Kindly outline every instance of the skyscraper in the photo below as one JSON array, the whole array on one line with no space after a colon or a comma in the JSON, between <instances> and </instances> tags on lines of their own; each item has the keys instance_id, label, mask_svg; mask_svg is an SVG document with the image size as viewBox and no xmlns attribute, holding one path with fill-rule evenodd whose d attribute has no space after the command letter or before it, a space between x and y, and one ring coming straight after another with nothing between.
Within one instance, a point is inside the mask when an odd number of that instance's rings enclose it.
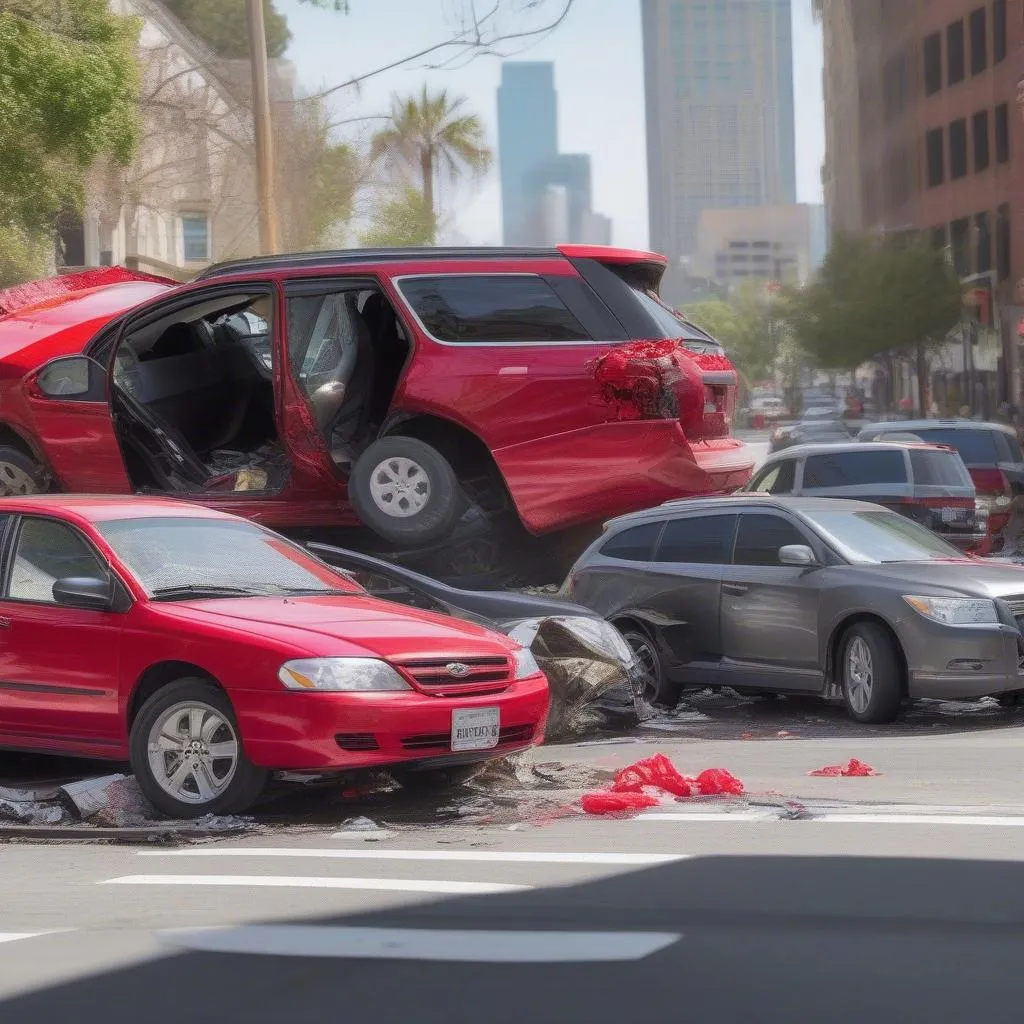
<instances>
[{"instance_id":1,"label":"skyscraper","mask_svg":"<svg viewBox=\"0 0 1024 1024\"><path fill-rule=\"evenodd\" d=\"M792 204L796 202L791 0L642 0L651 247L677 261L690 258L696 252L698 223L703 210L735 207Z\"/></svg>"},{"instance_id":2,"label":"skyscraper","mask_svg":"<svg viewBox=\"0 0 1024 1024\"><path fill-rule=\"evenodd\" d=\"M554 85L554 65L549 62L507 62L502 65L502 78L498 93L499 160L502 197L504 241L506 245L546 245L589 240L595 229L591 204L591 166L588 154L559 154L557 135L557 95ZM602 238L610 232L610 224L602 224L596 231Z\"/></svg>"},{"instance_id":3,"label":"skyscraper","mask_svg":"<svg viewBox=\"0 0 1024 1024\"><path fill-rule=\"evenodd\" d=\"M498 93L499 162L502 198L503 230L505 245L528 244L529 222L535 217L546 183L538 184L528 181L538 168L553 163L558 155L557 122L557 95L554 84L554 65L549 62L504 62Z\"/></svg>"}]
</instances>

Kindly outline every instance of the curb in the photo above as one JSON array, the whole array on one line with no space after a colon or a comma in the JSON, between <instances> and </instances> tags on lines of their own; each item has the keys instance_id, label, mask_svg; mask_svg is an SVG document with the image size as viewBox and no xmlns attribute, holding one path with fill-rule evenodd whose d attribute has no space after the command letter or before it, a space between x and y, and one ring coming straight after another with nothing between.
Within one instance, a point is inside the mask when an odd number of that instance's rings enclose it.
<instances>
[{"instance_id":1,"label":"curb","mask_svg":"<svg viewBox=\"0 0 1024 1024\"><path fill-rule=\"evenodd\" d=\"M234 838L255 831L257 826L241 826L217 829L192 829L178 825L134 827L98 827L83 825L6 825L0 825L0 844L13 839L58 842L104 841L126 844L145 844L181 842L200 839Z\"/></svg>"}]
</instances>

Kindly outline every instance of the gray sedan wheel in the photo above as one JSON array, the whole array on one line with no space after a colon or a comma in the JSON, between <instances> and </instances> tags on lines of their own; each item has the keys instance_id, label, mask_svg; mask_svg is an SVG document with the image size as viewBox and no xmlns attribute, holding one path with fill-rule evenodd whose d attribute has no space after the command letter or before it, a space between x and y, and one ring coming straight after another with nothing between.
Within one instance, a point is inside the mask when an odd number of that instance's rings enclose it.
<instances>
[{"instance_id":1,"label":"gray sedan wheel","mask_svg":"<svg viewBox=\"0 0 1024 1024\"><path fill-rule=\"evenodd\" d=\"M862 622L854 625L847 630L840 645L840 654L837 670L847 713L857 721L872 724L891 722L898 716L902 696L900 663L892 638L885 628L875 622Z\"/></svg>"},{"instance_id":2,"label":"gray sedan wheel","mask_svg":"<svg viewBox=\"0 0 1024 1024\"><path fill-rule=\"evenodd\" d=\"M644 697L650 703L674 707L679 697L679 688L668 680L656 642L648 634L638 627L628 623L619 626L623 638L633 651L644 670L646 675Z\"/></svg>"}]
</instances>

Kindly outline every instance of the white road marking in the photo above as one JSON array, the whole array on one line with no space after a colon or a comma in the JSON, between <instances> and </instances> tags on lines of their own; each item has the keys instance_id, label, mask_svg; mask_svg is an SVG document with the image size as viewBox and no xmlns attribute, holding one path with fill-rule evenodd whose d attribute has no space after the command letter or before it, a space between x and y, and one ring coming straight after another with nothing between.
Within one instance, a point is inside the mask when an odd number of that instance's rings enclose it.
<instances>
[{"instance_id":1,"label":"white road marking","mask_svg":"<svg viewBox=\"0 0 1024 1024\"><path fill-rule=\"evenodd\" d=\"M0 943L6 943L43 936L43 935L54 934L53 932L21 933L15 932L0 932Z\"/></svg>"},{"instance_id":2,"label":"white road marking","mask_svg":"<svg viewBox=\"0 0 1024 1024\"><path fill-rule=\"evenodd\" d=\"M681 933L438 930L284 925L182 930L159 933L157 938L171 945L204 952L302 957L334 957L480 963L566 963L638 961L680 941Z\"/></svg>"},{"instance_id":3,"label":"white road marking","mask_svg":"<svg viewBox=\"0 0 1024 1024\"><path fill-rule=\"evenodd\" d=\"M514 852L463 850L420 850L308 848L254 848L244 847L141 851L137 855L144 857L228 857L319 858L377 861L426 861L494 863L514 863L637 866L648 866L674 862L684 859L683 855L663 854L535 852Z\"/></svg>"},{"instance_id":4,"label":"white road marking","mask_svg":"<svg viewBox=\"0 0 1024 1024\"><path fill-rule=\"evenodd\" d=\"M816 814L810 810L811 817L795 819L804 824L885 824L908 825L972 825L978 827L1024 827L1024 815L1017 816L933 814L868 813L828 813ZM741 823L762 822L787 822L790 820L775 814L727 814L676 813L650 811L634 816L633 821L657 821L692 824L702 822L736 822Z\"/></svg>"},{"instance_id":5,"label":"white road marking","mask_svg":"<svg viewBox=\"0 0 1024 1024\"><path fill-rule=\"evenodd\" d=\"M96 884L167 886L273 887L282 888L307 888L460 895L483 895L528 890L531 886L510 884L433 880L342 877L194 875L132 875L100 881Z\"/></svg>"}]
</instances>

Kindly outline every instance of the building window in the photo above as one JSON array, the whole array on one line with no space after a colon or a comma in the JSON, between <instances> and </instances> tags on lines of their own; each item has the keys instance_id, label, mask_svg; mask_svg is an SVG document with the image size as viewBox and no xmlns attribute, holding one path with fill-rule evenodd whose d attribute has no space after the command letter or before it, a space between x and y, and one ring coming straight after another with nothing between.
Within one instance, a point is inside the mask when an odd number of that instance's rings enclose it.
<instances>
[{"instance_id":1,"label":"building window","mask_svg":"<svg viewBox=\"0 0 1024 1024\"><path fill-rule=\"evenodd\" d=\"M987 31L986 10L984 6L973 11L969 17L971 52L971 75L977 75L986 70L988 64L987 55Z\"/></svg>"},{"instance_id":2,"label":"building window","mask_svg":"<svg viewBox=\"0 0 1024 1024\"><path fill-rule=\"evenodd\" d=\"M988 111L984 110L973 114L972 125L974 160L974 169L976 173L984 171L989 167L990 159Z\"/></svg>"},{"instance_id":3,"label":"building window","mask_svg":"<svg viewBox=\"0 0 1024 1024\"><path fill-rule=\"evenodd\" d=\"M998 63L1005 59L1007 55L1007 0L994 0L992 11L993 33L993 63Z\"/></svg>"},{"instance_id":4,"label":"building window","mask_svg":"<svg viewBox=\"0 0 1024 1024\"><path fill-rule=\"evenodd\" d=\"M1003 204L997 209L996 224L996 268L998 279L1001 283L1011 277L1011 235L1010 208L1009 204Z\"/></svg>"},{"instance_id":5,"label":"building window","mask_svg":"<svg viewBox=\"0 0 1024 1024\"><path fill-rule=\"evenodd\" d=\"M942 86L942 48L941 33L937 32L925 38L924 43L924 70L926 95L931 95L941 90Z\"/></svg>"},{"instance_id":6,"label":"building window","mask_svg":"<svg viewBox=\"0 0 1024 1024\"><path fill-rule=\"evenodd\" d=\"M948 234L946 225L939 225L931 229L931 246L938 251L944 250L947 245Z\"/></svg>"},{"instance_id":7,"label":"building window","mask_svg":"<svg viewBox=\"0 0 1024 1024\"><path fill-rule=\"evenodd\" d=\"M977 213L974 219L977 245L976 254L976 272L981 273L992 271L992 241L990 217L988 212Z\"/></svg>"},{"instance_id":8,"label":"building window","mask_svg":"<svg viewBox=\"0 0 1024 1024\"><path fill-rule=\"evenodd\" d=\"M995 107L994 125L996 162L1000 164L1008 163L1010 159L1009 124L1009 111L1008 104L1004 103Z\"/></svg>"},{"instance_id":9,"label":"building window","mask_svg":"<svg viewBox=\"0 0 1024 1024\"><path fill-rule=\"evenodd\" d=\"M929 131L926 136L927 166L928 183L929 187L935 187L944 184L944 132L942 128L938 128Z\"/></svg>"},{"instance_id":10,"label":"building window","mask_svg":"<svg viewBox=\"0 0 1024 1024\"><path fill-rule=\"evenodd\" d=\"M967 275L970 271L970 255L968 245L970 222L968 218L962 218L951 222L951 241L954 266L958 275L962 277Z\"/></svg>"},{"instance_id":11,"label":"building window","mask_svg":"<svg viewBox=\"0 0 1024 1024\"><path fill-rule=\"evenodd\" d=\"M967 128L965 119L958 119L949 125L949 138L950 160L949 168L951 181L966 176L968 168L967 147Z\"/></svg>"},{"instance_id":12,"label":"building window","mask_svg":"<svg viewBox=\"0 0 1024 1024\"><path fill-rule=\"evenodd\" d=\"M947 27L947 84L951 86L962 81L965 76L965 45L963 20L958 20Z\"/></svg>"},{"instance_id":13,"label":"building window","mask_svg":"<svg viewBox=\"0 0 1024 1024\"><path fill-rule=\"evenodd\" d=\"M180 216L181 226L184 262L202 262L210 259L210 228L209 219L206 214L194 213L185 213Z\"/></svg>"}]
</instances>

